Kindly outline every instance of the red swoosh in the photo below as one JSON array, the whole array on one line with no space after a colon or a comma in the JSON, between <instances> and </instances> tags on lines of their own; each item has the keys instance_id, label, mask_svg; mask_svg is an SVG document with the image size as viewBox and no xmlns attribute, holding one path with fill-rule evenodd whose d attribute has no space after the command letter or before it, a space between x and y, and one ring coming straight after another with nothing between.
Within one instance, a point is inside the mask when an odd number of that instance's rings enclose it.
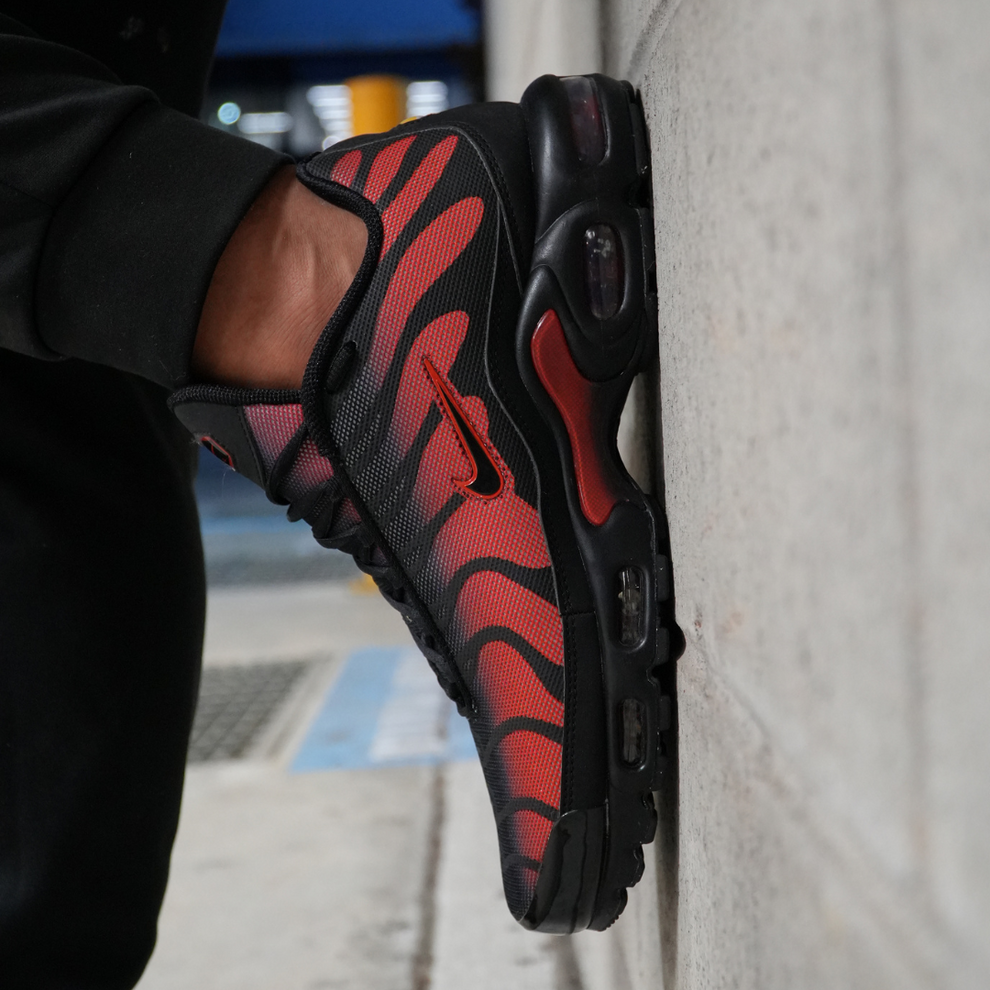
<instances>
[{"instance_id":1,"label":"red swoosh","mask_svg":"<svg viewBox=\"0 0 990 990\"><path fill-rule=\"evenodd\" d=\"M441 405L455 431L472 468L471 478L465 480L451 479L457 487L485 500L495 498L502 492L504 485L503 475L484 442L466 415L455 397L428 357L423 356L424 366L438 394Z\"/></svg>"}]
</instances>

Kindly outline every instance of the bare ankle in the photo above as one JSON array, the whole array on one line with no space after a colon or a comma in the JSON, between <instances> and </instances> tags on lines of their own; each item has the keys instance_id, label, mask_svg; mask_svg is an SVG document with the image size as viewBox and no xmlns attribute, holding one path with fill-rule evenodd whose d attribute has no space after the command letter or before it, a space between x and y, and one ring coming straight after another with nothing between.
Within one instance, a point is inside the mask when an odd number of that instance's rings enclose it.
<instances>
[{"instance_id":1,"label":"bare ankle","mask_svg":"<svg viewBox=\"0 0 990 990\"><path fill-rule=\"evenodd\" d=\"M233 234L216 267L202 311L192 358L192 372L199 379L248 387L299 388L311 351L320 333L350 285L363 258L368 234L360 218L321 199L298 182L290 165L285 167L270 181Z\"/></svg>"}]
</instances>

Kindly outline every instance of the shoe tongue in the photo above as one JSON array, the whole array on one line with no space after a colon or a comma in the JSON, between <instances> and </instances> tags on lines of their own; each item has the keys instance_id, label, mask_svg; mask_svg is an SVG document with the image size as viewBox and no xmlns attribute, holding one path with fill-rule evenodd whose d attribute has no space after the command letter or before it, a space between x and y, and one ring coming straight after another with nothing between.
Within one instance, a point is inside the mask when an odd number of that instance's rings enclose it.
<instances>
[{"instance_id":1,"label":"shoe tongue","mask_svg":"<svg viewBox=\"0 0 990 990\"><path fill-rule=\"evenodd\" d=\"M279 397L289 401L262 401L269 396L257 394L258 401L250 401L256 396L213 387L193 387L175 392L169 401L174 413L198 441L225 463L266 490L273 471L284 453L290 460L284 467L279 466L276 495L290 503L304 502L314 496L335 475L331 462L320 453L314 440L304 429L304 414L297 394L281 393ZM332 527L321 536L332 539L353 529L360 524L360 515L349 498L337 502Z\"/></svg>"},{"instance_id":2,"label":"shoe tongue","mask_svg":"<svg viewBox=\"0 0 990 990\"><path fill-rule=\"evenodd\" d=\"M224 462L263 488L267 487L277 463L285 451L290 462L279 468L278 495L290 501L294 501L326 482L334 474L330 462L320 454L313 439L305 434L303 409L297 393L287 392L273 393L243 391L194 386L174 394L170 403L175 414L197 440Z\"/></svg>"},{"instance_id":3,"label":"shoe tongue","mask_svg":"<svg viewBox=\"0 0 990 990\"><path fill-rule=\"evenodd\" d=\"M254 440L267 475L271 471L279 457L303 424L303 412L300 402L280 404L258 403L248 403L243 406L243 414Z\"/></svg>"},{"instance_id":4,"label":"shoe tongue","mask_svg":"<svg viewBox=\"0 0 990 990\"><path fill-rule=\"evenodd\" d=\"M258 446L246 423L240 406L211 400L214 396L201 394L204 390L195 387L174 393L170 402L174 414L202 445L226 464L263 488L268 476L263 460L259 458Z\"/></svg>"},{"instance_id":5,"label":"shoe tongue","mask_svg":"<svg viewBox=\"0 0 990 990\"><path fill-rule=\"evenodd\" d=\"M291 444L297 445L291 465L287 468L278 484L278 495L292 502L308 494L331 478L334 472L331 463L320 454L312 437L307 435L300 437L300 432L303 428L303 411L300 402L274 405L266 404L246 405L243 411L268 478L285 449Z\"/></svg>"}]
</instances>

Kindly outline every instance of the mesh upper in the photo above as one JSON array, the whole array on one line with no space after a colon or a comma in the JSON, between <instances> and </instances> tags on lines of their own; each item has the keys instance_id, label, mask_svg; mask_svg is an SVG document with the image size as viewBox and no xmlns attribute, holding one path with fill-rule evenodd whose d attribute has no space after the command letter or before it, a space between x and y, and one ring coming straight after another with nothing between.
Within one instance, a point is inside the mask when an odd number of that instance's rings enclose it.
<instances>
[{"instance_id":1,"label":"mesh upper","mask_svg":"<svg viewBox=\"0 0 990 990\"><path fill-rule=\"evenodd\" d=\"M344 335L362 359L346 388L327 399L327 421L343 467L432 616L472 694L475 709L470 719L498 821L506 893L513 912L521 915L531 899L550 828L559 815L563 727L563 628L554 587L550 557L536 504L535 472L527 449L491 389L486 366L488 315L493 294L499 238L506 237L497 194L481 156L468 137L447 126L399 138L356 139L315 158L306 167L310 174L341 183L377 202L385 237L378 269ZM503 479L500 494L484 499L469 489L473 463L425 368L427 358Z\"/></svg>"}]
</instances>

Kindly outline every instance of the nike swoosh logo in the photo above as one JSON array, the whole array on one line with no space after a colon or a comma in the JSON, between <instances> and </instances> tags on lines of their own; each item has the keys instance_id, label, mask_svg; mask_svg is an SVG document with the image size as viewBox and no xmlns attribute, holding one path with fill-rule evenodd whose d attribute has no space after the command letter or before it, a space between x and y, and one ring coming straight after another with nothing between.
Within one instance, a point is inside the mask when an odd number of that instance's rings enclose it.
<instances>
[{"instance_id":1,"label":"nike swoosh logo","mask_svg":"<svg viewBox=\"0 0 990 990\"><path fill-rule=\"evenodd\" d=\"M501 493L504 484L502 473L485 444L461 408L457 400L428 357L423 357L424 366L438 395L441 405L457 435L463 450L472 467L471 477L465 480L451 479L458 488L484 499L494 498Z\"/></svg>"}]
</instances>

